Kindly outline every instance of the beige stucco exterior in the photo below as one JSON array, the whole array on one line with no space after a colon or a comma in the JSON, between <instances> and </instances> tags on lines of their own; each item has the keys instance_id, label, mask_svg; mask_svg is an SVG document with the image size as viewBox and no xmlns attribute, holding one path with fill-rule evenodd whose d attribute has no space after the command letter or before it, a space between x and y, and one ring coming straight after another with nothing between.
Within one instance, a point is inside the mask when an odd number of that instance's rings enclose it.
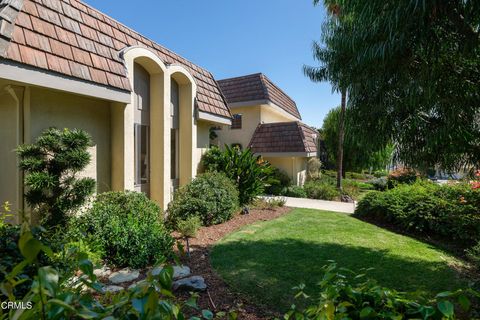
<instances>
[{"instance_id":1,"label":"beige stucco exterior","mask_svg":"<svg viewBox=\"0 0 480 320\"><path fill-rule=\"evenodd\" d=\"M273 123L295 121L300 120L272 103L264 103L260 104L250 103L244 103L240 104L234 104L229 106L231 110L232 114L242 114L242 129L233 129L228 125L221 126L220 130L216 130L218 137L214 142L220 147L227 145L240 144L244 149L248 146L255 131L258 125L264 123ZM308 157L298 156L293 154L283 153L272 155L263 155L263 158L268 161L274 166L284 171L292 179L292 183L296 185L303 185L305 181Z\"/></svg>"},{"instance_id":2,"label":"beige stucco exterior","mask_svg":"<svg viewBox=\"0 0 480 320\"><path fill-rule=\"evenodd\" d=\"M85 91L83 86L79 84L80 92L76 92L73 85L69 91L56 89L62 87L62 78L52 78L52 83L37 84L44 74L29 76L14 72L15 79L2 79L7 73L0 73L0 164L0 202L10 201L13 212L20 212L27 209L23 203L23 177L18 167L18 160L14 151L19 144L32 142L48 127L84 129L92 136L93 145L89 150L93 160L81 175L94 178L97 183L96 193L112 190L135 190L134 93L127 99L125 93L119 93L117 97L114 92L101 87L92 85L93 90ZM134 75L133 68L136 62L150 74L150 114L149 167L150 177L149 196L165 209L172 198L173 189L170 171L171 133L170 87L173 79L179 84L179 148L178 165L180 186L186 184L197 175L202 154L209 148L209 131L211 127L231 121L222 117L217 124L215 115L210 115L207 121L196 116L195 107L196 85L194 79L185 68L179 65L166 66L156 54L146 48L132 47L123 52L126 67L133 88ZM31 79L35 83L17 81L19 79ZM20 223L19 214L16 218Z\"/></svg>"}]
</instances>

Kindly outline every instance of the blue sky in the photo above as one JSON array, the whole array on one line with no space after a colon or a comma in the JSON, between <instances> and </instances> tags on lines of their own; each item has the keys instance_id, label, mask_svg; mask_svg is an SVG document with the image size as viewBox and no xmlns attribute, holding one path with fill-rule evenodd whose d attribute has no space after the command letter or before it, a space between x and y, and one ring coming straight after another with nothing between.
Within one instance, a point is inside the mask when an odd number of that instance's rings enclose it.
<instances>
[{"instance_id":1,"label":"blue sky","mask_svg":"<svg viewBox=\"0 0 480 320\"><path fill-rule=\"evenodd\" d=\"M339 94L332 94L329 83L313 83L302 74L303 64L314 64L311 52L311 41L320 38L321 26L325 13L324 7L313 7L311 0L136 0L86 0L86 2L151 39L183 56L193 62L211 71L217 79L244 75L259 72L264 73L296 101L305 123L319 128L327 111L340 103Z\"/></svg>"}]
</instances>

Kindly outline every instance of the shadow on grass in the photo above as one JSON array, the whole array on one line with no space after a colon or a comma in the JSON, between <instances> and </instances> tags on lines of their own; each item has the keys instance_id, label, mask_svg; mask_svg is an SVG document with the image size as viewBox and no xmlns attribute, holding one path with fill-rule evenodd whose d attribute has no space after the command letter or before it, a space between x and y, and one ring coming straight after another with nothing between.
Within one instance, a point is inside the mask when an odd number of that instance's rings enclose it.
<instances>
[{"instance_id":1,"label":"shadow on grass","mask_svg":"<svg viewBox=\"0 0 480 320\"><path fill-rule=\"evenodd\" d=\"M465 285L460 273L443 261L432 261L408 258L392 254L387 250L376 250L369 248L329 243L316 243L287 238L282 240L260 241L231 240L218 243L213 249L211 255L211 261L213 266L232 288L235 291L245 294L255 303L266 306L272 310L285 312L294 301L292 297L296 293L291 289L301 283L307 284L307 291L314 299L317 291L317 284L323 276L322 266L328 264L328 260L335 260L340 267L344 267L360 273L362 268L376 268L367 272L368 277L376 280L380 285L402 291L425 291L431 295L439 292L458 288Z\"/></svg>"}]
</instances>

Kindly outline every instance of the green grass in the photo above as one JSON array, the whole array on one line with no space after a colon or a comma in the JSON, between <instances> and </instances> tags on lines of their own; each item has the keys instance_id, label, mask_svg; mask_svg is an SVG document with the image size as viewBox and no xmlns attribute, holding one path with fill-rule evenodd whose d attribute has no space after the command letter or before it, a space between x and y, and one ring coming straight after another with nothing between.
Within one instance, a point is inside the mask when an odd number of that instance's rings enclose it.
<instances>
[{"instance_id":1,"label":"green grass","mask_svg":"<svg viewBox=\"0 0 480 320\"><path fill-rule=\"evenodd\" d=\"M461 276L452 265L462 266L462 262L439 249L411 238L393 233L343 214L307 209L295 209L289 214L278 219L254 224L246 227L228 236L214 246L211 255L211 261L214 268L234 290L250 297L252 301L276 311L286 311L289 307L294 293L291 288L301 283L305 283L309 293L315 296L316 283L321 280L322 272L321 268L331 260L335 260L339 266L358 271L362 268L376 268L368 273L369 277L377 280L379 284L402 291L412 291L421 290L431 294L462 287L465 283Z\"/></svg>"}]
</instances>

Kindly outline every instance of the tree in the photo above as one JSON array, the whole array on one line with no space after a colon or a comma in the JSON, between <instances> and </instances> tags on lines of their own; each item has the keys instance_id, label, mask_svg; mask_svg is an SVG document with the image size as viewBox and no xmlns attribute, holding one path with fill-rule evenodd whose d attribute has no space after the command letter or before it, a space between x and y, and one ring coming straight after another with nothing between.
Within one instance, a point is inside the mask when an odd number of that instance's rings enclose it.
<instances>
[{"instance_id":1,"label":"tree","mask_svg":"<svg viewBox=\"0 0 480 320\"><path fill-rule=\"evenodd\" d=\"M69 213L86 203L87 198L93 194L95 186L95 180L88 178L77 178L78 174L89 164L91 158L87 148L92 145L91 137L84 131L77 129L71 130L67 129L61 130L50 128L42 133L33 144L26 144L18 147L17 152L20 158L20 167L25 173L24 181L27 190L25 194L26 201L33 211L39 214L43 225L47 227L62 226L66 223Z\"/></svg>"},{"instance_id":2,"label":"tree","mask_svg":"<svg viewBox=\"0 0 480 320\"><path fill-rule=\"evenodd\" d=\"M374 170L384 169L390 163L393 152L392 144L388 144L379 149L377 148L372 148L372 145L364 143L363 139L358 139L355 133L351 130L352 126L352 117L350 116L351 110L347 108L346 112L344 150L343 165L344 171L359 171L370 168ZM341 107L337 107L330 110L324 119L323 125L321 129L323 141L327 150L328 159L332 162L327 165L335 165L337 160L336 155L338 148L338 133L339 129L338 124L341 111Z\"/></svg>"},{"instance_id":3,"label":"tree","mask_svg":"<svg viewBox=\"0 0 480 320\"><path fill-rule=\"evenodd\" d=\"M317 82L329 81L332 85L333 90L341 93L341 110L338 125L338 146L336 159L337 179L337 189L342 190L343 162L344 151L343 147L345 134L344 130L345 124L346 102L348 83L348 66L351 58L350 55L339 54L331 49L331 47L328 43L328 31L333 29L342 25L340 21L341 17L337 11L337 7L329 2L331 1L325 1L328 14L326 21L323 27L323 44L316 41L313 42L313 53L314 59L320 63L319 67L303 66L304 74L309 77L312 81ZM320 1L314 0L314 5L318 5Z\"/></svg>"},{"instance_id":4,"label":"tree","mask_svg":"<svg viewBox=\"0 0 480 320\"><path fill-rule=\"evenodd\" d=\"M349 108L355 134L367 144L382 146L392 140L395 147L395 158L404 165L412 166L424 171L430 167L439 167L448 171L453 171L466 167L475 168L480 162L480 79L480 1L472 0L419 1L413 0L374 0L368 1L346 0L325 0L325 4L330 11L334 10L337 15L336 23L325 22L322 37L328 51L340 56L333 60L346 56L351 58L340 72L345 76L349 98Z\"/></svg>"}]
</instances>

